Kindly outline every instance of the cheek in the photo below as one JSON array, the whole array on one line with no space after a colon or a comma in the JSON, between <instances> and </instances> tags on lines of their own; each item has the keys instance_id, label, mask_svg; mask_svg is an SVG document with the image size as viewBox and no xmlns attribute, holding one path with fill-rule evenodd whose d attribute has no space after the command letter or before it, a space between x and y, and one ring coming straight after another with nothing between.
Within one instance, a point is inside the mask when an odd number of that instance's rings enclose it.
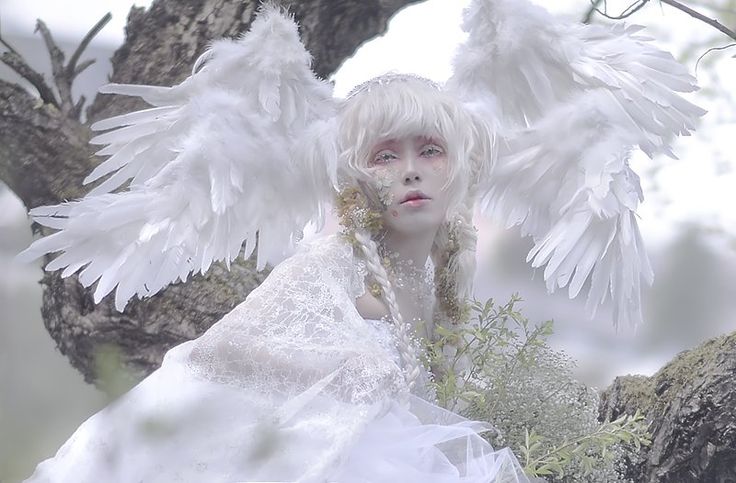
<instances>
[{"instance_id":1,"label":"cheek","mask_svg":"<svg viewBox=\"0 0 736 483\"><path fill-rule=\"evenodd\" d=\"M429 167L430 170L434 176L445 178L449 172L449 164L446 158L441 158L437 159L434 159L430 162Z\"/></svg>"},{"instance_id":2,"label":"cheek","mask_svg":"<svg viewBox=\"0 0 736 483\"><path fill-rule=\"evenodd\" d=\"M449 169L449 164L447 158L443 157L442 158L436 159L433 163L433 167L438 170L444 171L448 171Z\"/></svg>"},{"instance_id":3,"label":"cheek","mask_svg":"<svg viewBox=\"0 0 736 483\"><path fill-rule=\"evenodd\" d=\"M394 169L386 168L376 168L372 171L373 181L373 187L378 197L378 200L384 208L392 205L396 197L392 189L396 182L394 182L396 174Z\"/></svg>"},{"instance_id":4,"label":"cheek","mask_svg":"<svg viewBox=\"0 0 736 483\"><path fill-rule=\"evenodd\" d=\"M399 175L398 170L394 168L386 168L377 173L376 180L376 191L378 192L378 196L383 206L387 207L392 205L396 199L396 194L394 190L397 184L397 179Z\"/></svg>"}]
</instances>

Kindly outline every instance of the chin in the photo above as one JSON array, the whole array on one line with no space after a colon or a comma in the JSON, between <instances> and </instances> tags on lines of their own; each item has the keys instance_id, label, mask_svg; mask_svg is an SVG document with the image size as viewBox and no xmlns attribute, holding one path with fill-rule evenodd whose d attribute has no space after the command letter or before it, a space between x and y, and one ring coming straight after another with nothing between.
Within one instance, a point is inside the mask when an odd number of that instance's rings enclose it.
<instances>
[{"instance_id":1,"label":"chin","mask_svg":"<svg viewBox=\"0 0 736 483\"><path fill-rule=\"evenodd\" d=\"M435 213L419 212L413 213L402 213L399 217L391 219L384 219L385 226L388 230L405 235L424 235L428 232L435 231L441 226L444 221L445 216L439 216Z\"/></svg>"}]
</instances>

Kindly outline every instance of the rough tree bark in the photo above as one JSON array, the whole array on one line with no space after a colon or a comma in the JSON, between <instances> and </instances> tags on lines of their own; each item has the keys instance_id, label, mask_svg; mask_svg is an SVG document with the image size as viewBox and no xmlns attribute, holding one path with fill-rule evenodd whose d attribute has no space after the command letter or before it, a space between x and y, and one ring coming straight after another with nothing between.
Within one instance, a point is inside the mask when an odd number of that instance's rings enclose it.
<instances>
[{"instance_id":1,"label":"rough tree bark","mask_svg":"<svg viewBox=\"0 0 736 483\"><path fill-rule=\"evenodd\" d=\"M736 385L733 380L736 373L736 333L708 341L694 350L683 352L652 377L636 376L619 377L604 393L601 402L601 418L614 418L640 410L651 423L652 445L641 452L636 460L629 462L627 478L643 483L732 483L736 482Z\"/></svg>"},{"instance_id":2,"label":"rough tree bark","mask_svg":"<svg viewBox=\"0 0 736 483\"><path fill-rule=\"evenodd\" d=\"M238 261L229 272L222 266L215 266L204 276L196 276L186 284L175 285L151 299L130 302L124 313L117 313L109 296L100 304L94 305L89 291L80 286L75 277L61 279L57 273L44 274L43 316L46 327L61 351L89 382L100 384L98 366L101 349L114 347L132 382L157 368L167 348L199 335L241 301L266 275L255 271L251 261ZM29 208L83 196L82 178L99 162L88 145L90 129L78 120L81 107L69 103L68 85L64 85L63 55L51 46L57 94L41 87L39 99L17 86L0 81L0 177ZM182 81L189 73L193 62L211 40L221 37L234 37L247 30L256 12L258 1L228 0L156 0L149 9L133 8L129 14L126 42L113 56L112 82L169 85ZM418 0L301 0L284 1L300 24L301 37L314 57L313 67L318 76L327 77L365 41L385 31L388 19L399 9ZM142 106L133 100L111 96L98 96L87 111L90 122ZM3 55L3 62L20 65L12 51Z\"/></svg>"}]
</instances>

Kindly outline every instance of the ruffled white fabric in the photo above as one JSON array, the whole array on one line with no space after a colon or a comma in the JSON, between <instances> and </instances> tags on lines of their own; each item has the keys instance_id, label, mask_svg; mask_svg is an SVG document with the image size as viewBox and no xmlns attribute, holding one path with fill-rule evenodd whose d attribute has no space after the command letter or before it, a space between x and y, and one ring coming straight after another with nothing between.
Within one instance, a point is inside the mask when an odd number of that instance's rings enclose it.
<instances>
[{"instance_id":1,"label":"ruffled white fabric","mask_svg":"<svg viewBox=\"0 0 736 483\"><path fill-rule=\"evenodd\" d=\"M507 448L496 451L478 434L492 429L488 424L467 420L412 395L410 408L406 408L395 402L386 414L370 423L348 456L346 462L330 481L345 483L396 482L456 483L519 482L526 481L512 452Z\"/></svg>"},{"instance_id":2,"label":"ruffled white fabric","mask_svg":"<svg viewBox=\"0 0 736 483\"><path fill-rule=\"evenodd\" d=\"M162 366L120 399L87 420L61 448L55 457L41 463L27 482L275 482L527 482L510 450L495 451L478 433L493 429L486 423L468 421L406 390L389 323L361 319L354 307L354 299L364 291L364 272L349 246L338 236L316 243L278 266L263 284L242 303L198 339L177 346L166 354Z\"/></svg>"}]
</instances>

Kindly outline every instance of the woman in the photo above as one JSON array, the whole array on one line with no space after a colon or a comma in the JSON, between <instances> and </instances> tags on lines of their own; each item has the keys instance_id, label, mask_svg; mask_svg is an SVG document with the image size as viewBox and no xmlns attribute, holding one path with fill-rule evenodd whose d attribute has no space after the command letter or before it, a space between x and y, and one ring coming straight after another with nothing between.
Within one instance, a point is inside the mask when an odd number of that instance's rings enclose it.
<instances>
[{"instance_id":1,"label":"woman","mask_svg":"<svg viewBox=\"0 0 736 483\"><path fill-rule=\"evenodd\" d=\"M699 111L672 92L691 85L680 67L628 31L600 32L597 27L562 28L538 9L515 0L479 0L471 4L467 18L470 34L447 88L407 75L385 75L358 87L343 101L332 99L328 86L314 77L294 23L275 7L264 7L248 34L237 42L219 41L195 68L195 74L175 88L109 85L105 91L139 96L155 107L97 123L99 129L115 129L96 138L110 157L87 180L115 173L81 201L31 211L36 220L60 231L33 244L29 255L63 251L46 269L65 268L64 276L81 270L80 280L86 287L97 281L96 301L114 290L120 311L132 296L149 296L196 270L206 271L213 260L234 260L246 241L245 255L253 253L257 232L259 265L278 256L327 202L336 202L343 233L311 243L282 263L243 302L199 338L170 349L159 369L123 397L85 422L53 458L40 464L29 481L393 481L450 482L527 481L509 449L495 451L479 434L492 428L487 424L465 420L433 404L429 372L420 364L420 338L431 339L436 326L465 322L475 265L476 240L470 212L478 198L535 239L534 264L548 264L544 277L553 287L568 285L576 292L590 278L592 307L603 301L609 286L625 318L637 315L639 279L649 272L634 218L639 183L625 160L631 146L667 150L671 132L686 132ZM502 143L493 142L500 119L507 120ZM591 142L564 142L571 129ZM627 48L630 56L607 55ZM114 190L130 179L127 191ZM519 36L506 43L501 34ZM425 271L429 258L435 274Z\"/></svg>"},{"instance_id":2,"label":"woman","mask_svg":"<svg viewBox=\"0 0 736 483\"><path fill-rule=\"evenodd\" d=\"M515 459L508 449L496 453L478 434L491 429L487 424L467 421L432 404L426 371L421 365L414 335L431 337L433 320L429 280L418 280L431 254L444 283L440 291L445 296L455 289L457 276L472 277L472 266L459 273L456 261L475 246L454 247L448 240L474 240L473 227L463 226L462 211L473 164L481 161L490 148L490 138L476 137L473 117L429 81L407 76L390 76L371 81L349 97L340 113L341 145L354 178L344 177L339 205L344 233L316 242L277 266L265 282L242 303L198 339L169 350L161 368L116 402L84 423L54 458L41 464L29 481L526 481ZM453 300L439 299L437 313L452 311L461 303L454 293ZM392 260L388 268L381 259Z\"/></svg>"}]
</instances>

